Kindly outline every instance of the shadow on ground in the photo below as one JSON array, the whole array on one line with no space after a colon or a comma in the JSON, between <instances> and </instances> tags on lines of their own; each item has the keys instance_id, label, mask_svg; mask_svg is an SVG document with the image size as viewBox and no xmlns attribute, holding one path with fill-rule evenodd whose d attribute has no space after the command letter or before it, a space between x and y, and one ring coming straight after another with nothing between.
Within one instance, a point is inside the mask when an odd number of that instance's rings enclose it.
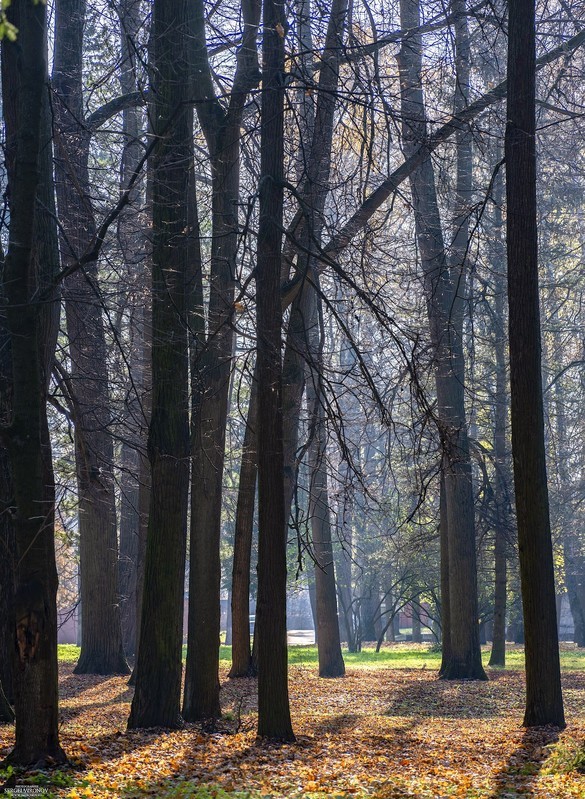
<instances>
[{"instance_id":1,"label":"shadow on ground","mask_svg":"<svg viewBox=\"0 0 585 799\"><path fill-rule=\"evenodd\" d=\"M517 795L530 796L530 790L541 770L544 762L550 753L547 747L559 741L559 729L552 727L537 727L526 730L518 747L508 759L504 766L495 776L496 787L489 799L508 799L508 797Z\"/></svg>"},{"instance_id":2,"label":"shadow on ground","mask_svg":"<svg viewBox=\"0 0 585 799\"><path fill-rule=\"evenodd\" d=\"M419 718L489 718L500 715L502 711L501 700L498 704L494 695L494 681L487 682L477 681L453 681L427 680L408 684L393 692L393 696L385 711L386 716L415 716Z\"/></svg>"}]
</instances>

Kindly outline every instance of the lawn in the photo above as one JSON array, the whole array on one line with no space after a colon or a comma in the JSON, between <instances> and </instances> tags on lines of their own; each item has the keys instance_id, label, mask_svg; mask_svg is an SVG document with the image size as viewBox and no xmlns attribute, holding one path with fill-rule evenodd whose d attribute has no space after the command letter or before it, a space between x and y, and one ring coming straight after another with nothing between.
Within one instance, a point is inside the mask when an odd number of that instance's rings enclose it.
<instances>
[{"instance_id":1,"label":"lawn","mask_svg":"<svg viewBox=\"0 0 585 799\"><path fill-rule=\"evenodd\" d=\"M54 774L34 773L26 778L44 797L123 799L255 799L273 797L292 799L441 799L452 796L467 799L576 799L585 797L585 756L585 654L568 645L562 648L563 678L568 728L561 733L546 728L527 732L521 727L523 699L522 651L517 647L511 648L508 669L489 670L490 682L444 683L435 678L440 656L426 645L386 645L378 655L372 649L346 657L348 675L342 680L322 680L317 677L315 647L291 647L290 696L297 743L279 746L255 745L256 687L253 680L227 680L229 649L222 648L222 719L212 728L186 724L180 731L125 731L132 692L123 678L72 675L76 648L60 648L62 741L73 765ZM0 754L8 751L14 732L9 725L0 727Z\"/></svg>"}]
</instances>

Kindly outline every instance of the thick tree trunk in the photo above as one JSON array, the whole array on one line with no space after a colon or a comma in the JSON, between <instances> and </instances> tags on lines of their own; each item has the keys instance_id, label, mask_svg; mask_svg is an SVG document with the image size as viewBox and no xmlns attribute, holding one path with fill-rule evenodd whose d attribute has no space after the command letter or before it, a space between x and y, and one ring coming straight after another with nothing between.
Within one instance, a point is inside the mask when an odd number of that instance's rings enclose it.
<instances>
[{"instance_id":1,"label":"thick tree trunk","mask_svg":"<svg viewBox=\"0 0 585 799\"><path fill-rule=\"evenodd\" d=\"M378 640L378 633L376 629L376 618L379 613L379 599L375 590L365 579L362 586L362 592L360 605L361 637L363 641L371 642Z\"/></svg>"},{"instance_id":2,"label":"thick tree trunk","mask_svg":"<svg viewBox=\"0 0 585 799\"><path fill-rule=\"evenodd\" d=\"M45 292L49 300L39 311L41 372L45 390L49 387L59 326L60 307L58 290L54 287L54 279L59 269L59 255L53 179L52 114L47 80L42 97L38 187L34 221L32 265L39 292ZM14 525L10 514L5 510L0 516L0 632L0 682L9 701L14 702L13 678L14 654L14 579L16 566ZM5 154L9 182L15 180L15 164L18 135L19 95L18 64L18 47L6 42L2 49L3 113L6 131ZM0 323L1 332L0 395L0 417L5 424L9 424L12 412L12 364L10 335L6 318L3 314ZM15 498L8 450L2 448L0 452L0 499L7 510ZM53 503L52 490L53 479L50 470L46 480L49 502ZM18 9L13 8L11 14L18 15Z\"/></svg>"},{"instance_id":3,"label":"thick tree trunk","mask_svg":"<svg viewBox=\"0 0 585 799\"><path fill-rule=\"evenodd\" d=\"M157 142L152 157L153 269L152 296L152 413L148 442L151 476L150 503L139 646L135 679L136 687L128 727L179 727L182 665L183 611L189 466L188 394L187 281L189 266L189 189L193 117L190 104L189 5L185 0L155 0L153 15L154 61L156 68L152 78L154 132Z\"/></svg>"},{"instance_id":4,"label":"thick tree trunk","mask_svg":"<svg viewBox=\"0 0 585 799\"><path fill-rule=\"evenodd\" d=\"M79 509L81 616L81 652L75 673L129 673L123 650L118 592L117 538L109 391L106 361L106 346L96 262L92 262L65 280L64 292L71 367L70 379L66 381L75 427L75 450ZM97 230L92 206L88 164L91 132L84 126L83 84L83 32L85 20L85 0L59 0L56 4L55 47L53 83L57 99L55 103L56 183L59 214L62 224L61 250L63 267L72 266L93 242Z\"/></svg>"},{"instance_id":5,"label":"thick tree trunk","mask_svg":"<svg viewBox=\"0 0 585 799\"><path fill-rule=\"evenodd\" d=\"M463 296L459 293L463 267L460 263L451 273L447 265L440 218L438 208L432 162L427 158L410 177L417 238L422 262L432 344L434 349L437 396L437 419L443 456L448 537L451 658L441 673L443 679L486 679L481 660L478 625L476 548L471 465L464 402L464 368L461 324ZM402 99L404 149L407 157L416 151L417 144L426 140L426 120L421 82L422 60L422 45L420 37L412 35L404 42L399 55ZM408 31L419 26L419 0L401 0L401 24Z\"/></svg>"},{"instance_id":6,"label":"thick tree trunk","mask_svg":"<svg viewBox=\"0 0 585 799\"><path fill-rule=\"evenodd\" d=\"M510 0L509 9L507 121L505 143L506 167L508 277L512 447L513 454L521 581L525 633L526 703L524 726L554 725L561 727L565 725L561 686L555 599L554 572L549 513L544 436L538 273L535 100L535 15L534 0Z\"/></svg>"},{"instance_id":7,"label":"thick tree trunk","mask_svg":"<svg viewBox=\"0 0 585 799\"><path fill-rule=\"evenodd\" d=\"M3 687L0 681L0 723L12 723L15 717L14 712L4 692Z\"/></svg>"},{"instance_id":8,"label":"thick tree trunk","mask_svg":"<svg viewBox=\"0 0 585 799\"><path fill-rule=\"evenodd\" d=\"M258 594L256 618L258 637L258 737L290 741L294 740L289 707L287 665L286 602L286 547L285 524L281 342L282 332L282 313L280 291L281 265L281 236L283 212L284 120L284 41L287 23L282 3L265 0L263 7L263 49L260 205L256 285L257 311L258 413L258 467L259 529Z\"/></svg>"},{"instance_id":9,"label":"thick tree trunk","mask_svg":"<svg viewBox=\"0 0 585 799\"><path fill-rule=\"evenodd\" d=\"M422 631L420 614L420 610L418 606L412 606L412 639L413 643L422 643Z\"/></svg>"},{"instance_id":10,"label":"thick tree trunk","mask_svg":"<svg viewBox=\"0 0 585 799\"><path fill-rule=\"evenodd\" d=\"M6 509L13 503L14 489L9 454L3 445L0 449L0 500L3 510L0 516L0 684L3 689L3 695L12 701L14 700L13 683L14 615L15 536L14 525L10 514ZM0 335L2 340L0 344L1 393L2 411L1 416L3 424L9 424L10 420L12 390L9 370L11 371L9 340L5 317L1 322L2 327ZM8 364L4 363L4 354L8 355ZM3 714L5 721L7 714Z\"/></svg>"},{"instance_id":11,"label":"thick tree trunk","mask_svg":"<svg viewBox=\"0 0 585 799\"><path fill-rule=\"evenodd\" d=\"M16 723L15 747L5 762L23 766L64 762L66 758L60 746L58 724L56 573L54 545L54 489L46 412L46 370L49 357L43 336L47 331L43 305L34 305L30 297L48 276L40 271L46 264L35 265L35 211L40 185L40 149L44 96L46 89L46 19L44 5L17 0L11 7L12 20L19 28L18 44L3 43L3 69L11 58L12 86L17 86L17 113L15 121L13 167L9 167L10 203L10 226L9 247L3 274L4 293L7 301L6 316L11 341L13 392L13 413L8 432L8 447L14 484L15 562L15 661L14 680Z\"/></svg>"}]
</instances>

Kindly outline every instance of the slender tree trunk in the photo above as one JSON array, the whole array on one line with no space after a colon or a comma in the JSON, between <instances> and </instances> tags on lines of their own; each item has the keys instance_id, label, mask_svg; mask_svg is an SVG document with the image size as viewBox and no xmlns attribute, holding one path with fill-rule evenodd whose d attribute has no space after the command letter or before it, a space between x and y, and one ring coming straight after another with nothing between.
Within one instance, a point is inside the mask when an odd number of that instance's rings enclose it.
<instances>
[{"instance_id":1,"label":"slender tree trunk","mask_svg":"<svg viewBox=\"0 0 585 799\"><path fill-rule=\"evenodd\" d=\"M184 586L188 487L189 474L187 296L187 279L189 268L189 191L192 144L193 113L190 103L190 10L188 0L155 0L153 10L154 61L156 68L152 78L154 133L158 141L152 156L153 270L152 297L152 415L149 432L148 449L151 468L150 506L144 572L144 583L135 692L128 724L129 728L161 726L176 727L180 725Z\"/></svg>"},{"instance_id":2,"label":"slender tree trunk","mask_svg":"<svg viewBox=\"0 0 585 799\"><path fill-rule=\"evenodd\" d=\"M258 634L258 738L294 741L288 697L286 614L286 548L285 525L282 384L281 348L282 314L280 291L281 265L281 236L283 209L284 145L284 41L287 25L283 3L265 0L263 10L263 46L260 211L256 284L257 316L258 408L258 463L259 531L258 592L256 627Z\"/></svg>"},{"instance_id":3,"label":"slender tree trunk","mask_svg":"<svg viewBox=\"0 0 585 799\"><path fill-rule=\"evenodd\" d=\"M448 525L444 475L441 467L440 482L439 515L440 559L440 585L441 607L441 643L442 659L439 671L439 676L443 675L452 659L450 611L449 551L448 542Z\"/></svg>"},{"instance_id":4,"label":"slender tree trunk","mask_svg":"<svg viewBox=\"0 0 585 799\"><path fill-rule=\"evenodd\" d=\"M232 320L234 309L238 228L240 127L246 99L250 90L257 85L259 77L256 38L260 15L260 0L243 0L241 7L244 24L244 37L238 52L236 71L227 110L216 96L206 48L204 3L200 0L194 5L194 64L196 79L194 86L199 120L207 141L212 167L212 245L210 291L207 319L207 334L201 326L192 350L191 365L193 388L192 413L192 446L189 611L189 628L183 715L187 721L216 717L220 714L218 669L219 665L220 604L221 565L220 558L221 512L225 442L231 368L234 339ZM199 317L205 318L202 296Z\"/></svg>"},{"instance_id":5,"label":"slender tree trunk","mask_svg":"<svg viewBox=\"0 0 585 799\"><path fill-rule=\"evenodd\" d=\"M43 109L47 75L45 6L17 0L10 10L12 20L19 28L18 44L3 43L3 79L11 69L12 85L17 87L17 113L15 121L13 167L9 166L10 208L9 247L3 274L4 295L7 301L6 316L11 342L13 393L13 410L11 424L6 430L14 487L15 559L15 658L14 681L16 724L16 745L5 762L23 766L59 763L66 759L59 743L58 717L57 622L56 601L57 579L54 546L54 489L46 413L46 372L49 348L42 336L47 332L43 305L31 302L35 289L43 285L43 262L35 264L35 209L40 187L40 145L43 128Z\"/></svg>"},{"instance_id":6,"label":"slender tree trunk","mask_svg":"<svg viewBox=\"0 0 585 799\"><path fill-rule=\"evenodd\" d=\"M257 412L258 390L257 375L255 371L250 390L250 398L240 472L235 526L232 580L232 664L229 677L255 676L252 660L249 617L250 613L250 574L257 468Z\"/></svg>"},{"instance_id":7,"label":"slender tree trunk","mask_svg":"<svg viewBox=\"0 0 585 799\"><path fill-rule=\"evenodd\" d=\"M304 242L300 256L304 265L299 271L306 273L308 266L306 251L308 230L311 230L312 244L319 239L322 226L322 215L327 194L336 87L338 79L338 63L341 51L340 43L345 23L346 0L337 0L332 7L323 61L328 65L320 71L319 96L315 111L313 101L302 103L306 113L302 116L302 129L305 136L313 136L311 148L306 140L300 150L304 153L309 150L308 158L297 162L297 173L304 182L303 190L312 214L312 225L302 226L297 233ZM305 383L306 335L306 321L313 298L311 285L294 297L289 320L283 367L284 464L285 482L285 511L288 519L296 484L297 472L298 422ZM240 490L238 506L247 517L241 521L247 525L246 541L251 541L253 510L248 508L246 495L251 496L253 467L250 462L246 469L242 468L241 473L246 479ZM306 47L311 41L309 24L310 8L309 0L300 0L298 13L300 38ZM238 670L243 669L246 656L245 649ZM241 530L239 509L235 529ZM287 278L287 270L283 267L283 277ZM245 629L241 635L242 642L245 635ZM247 430L252 427L249 419ZM243 609L241 615L244 624Z\"/></svg>"},{"instance_id":8,"label":"slender tree trunk","mask_svg":"<svg viewBox=\"0 0 585 799\"><path fill-rule=\"evenodd\" d=\"M323 367L322 348L322 331L319 318L318 305L320 300L314 288L313 295L314 312L308 323L309 345L312 357L308 366L307 395L310 422L309 465L310 470L309 493L309 517L311 524L313 551L315 562L314 570L315 580L316 630L319 664L319 677L340 677L346 673L341 648L337 610L337 601L326 464L326 432L322 371Z\"/></svg>"},{"instance_id":9,"label":"slender tree trunk","mask_svg":"<svg viewBox=\"0 0 585 799\"><path fill-rule=\"evenodd\" d=\"M435 369L438 409L438 424L443 455L448 538L451 658L441 673L443 679L487 679L481 663L478 623L476 550L471 465L464 402L464 364L461 325L463 296L461 290L463 268L460 263L451 275L446 261L441 224L438 208L432 162L428 158L410 177L417 238L422 262L432 344L435 352ZM399 66L401 79L404 147L407 157L416 150L417 143L426 140L426 123L423 94L421 86L422 44L420 36L412 36L404 41L399 56ZM401 0L401 24L406 31L419 26L419 0Z\"/></svg>"},{"instance_id":10,"label":"slender tree trunk","mask_svg":"<svg viewBox=\"0 0 585 799\"><path fill-rule=\"evenodd\" d=\"M559 375L555 382L553 399L555 414L556 440L555 467L558 489L557 524L562 542L566 589L574 625L574 639L578 646L585 645L585 553L580 545L580 532L576 520L572 517L569 494L571 482L568 466L569 443L567 430L566 407L566 399L563 375ZM558 308L559 299L553 289L553 308L550 319L552 330L552 345L553 359L558 358L563 350L560 334ZM556 594L557 627L559 627L562 602L562 595ZM547 267L547 281L551 286L555 286L555 276L550 263Z\"/></svg>"},{"instance_id":11,"label":"slender tree trunk","mask_svg":"<svg viewBox=\"0 0 585 799\"><path fill-rule=\"evenodd\" d=\"M130 203L118 217L118 240L127 274L127 283L123 288L129 308L128 332L130 340L127 361L131 382L128 388L122 445L120 455L120 526L119 587L123 645L126 655L136 655L137 611L138 555L140 532L140 475L141 456L146 450L147 427L142 403L144 390L145 371L144 354L145 322L143 300L148 285L146 263L144 216L141 206L144 201L143 182L137 182L131 192ZM123 95L137 90L135 47L142 20L141 0L122 0L118 11L120 19L120 51L121 57L120 88ZM126 191L141 158L142 108L128 108L123 111L123 128L124 142L120 179L120 192Z\"/></svg>"},{"instance_id":12,"label":"slender tree trunk","mask_svg":"<svg viewBox=\"0 0 585 799\"><path fill-rule=\"evenodd\" d=\"M106 345L98 281L97 263L93 262L66 279L64 290L71 372L67 385L75 427L75 448L79 511L81 607L81 652L75 673L129 673L123 650L118 594L117 535L113 469L113 450L106 356ZM62 221L61 251L63 267L72 266L95 239L96 225L92 206L88 164L91 133L84 124L84 114L82 77L85 0L58 0L56 4L55 47L53 82L57 99L55 103L56 183L59 214Z\"/></svg>"},{"instance_id":13,"label":"slender tree trunk","mask_svg":"<svg viewBox=\"0 0 585 799\"><path fill-rule=\"evenodd\" d=\"M507 214L508 282L512 444L525 635L526 703L524 726L565 725L561 684L556 615L553 558L550 527L544 437L538 273L535 100L535 15L534 0L510 0L509 8L507 124L505 137Z\"/></svg>"},{"instance_id":14,"label":"slender tree trunk","mask_svg":"<svg viewBox=\"0 0 585 799\"><path fill-rule=\"evenodd\" d=\"M494 444L495 478L495 514L494 575L495 579L493 637L489 666L505 666L507 580L507 558L509 519L508 480L508 454L506 433L508 409L505 322L504 318L505 290L505 255L502 237L502 217L501 208L503 197L503 182L499 179L495 187L494 254L492 263L496 277L494 309L494 342L496 369Z\"/></svg>"}]
</instances>

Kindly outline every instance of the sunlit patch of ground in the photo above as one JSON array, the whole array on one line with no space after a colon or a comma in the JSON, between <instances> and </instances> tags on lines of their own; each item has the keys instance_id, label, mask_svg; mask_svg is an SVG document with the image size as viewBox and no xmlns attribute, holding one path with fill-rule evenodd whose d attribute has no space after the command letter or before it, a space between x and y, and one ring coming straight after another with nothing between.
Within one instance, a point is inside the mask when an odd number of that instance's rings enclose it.
<instances>
[{"instance_id":1,"label":"sunlit patch of ground","mask_svg":"<svg viewBox=\"0 0 585 799\"><path fill-rule=\"evenodd\" d=\"M222 704L224 716L213 729L188 724L181 731L125 731L132 693L124 679L72 675L73 664L61 665L61 740L75 767L66 777L67 787L52 787L49 794L58 797L197 797L197 784L212 784L228 791L248 791L254 796L301 797L358 797L430 799L457 796L469 799L515 799L519 797L566 799L585 798L585 775L558 767L558 750L585 743L585 671L566 671L563 676L568 728L560 734L548 729L522 730L523 676L520 671L490 671L490 682L441 683L431 668L350 667L345 679L320 680L313 665L291 666L290 695L297 744L277 746L255 745L255 683L251 680L227 681L227 670L222 671ZM9 749L13 733L11 727L0 727L0 746L3 753Z\"/></svg>"}]
</instances>

